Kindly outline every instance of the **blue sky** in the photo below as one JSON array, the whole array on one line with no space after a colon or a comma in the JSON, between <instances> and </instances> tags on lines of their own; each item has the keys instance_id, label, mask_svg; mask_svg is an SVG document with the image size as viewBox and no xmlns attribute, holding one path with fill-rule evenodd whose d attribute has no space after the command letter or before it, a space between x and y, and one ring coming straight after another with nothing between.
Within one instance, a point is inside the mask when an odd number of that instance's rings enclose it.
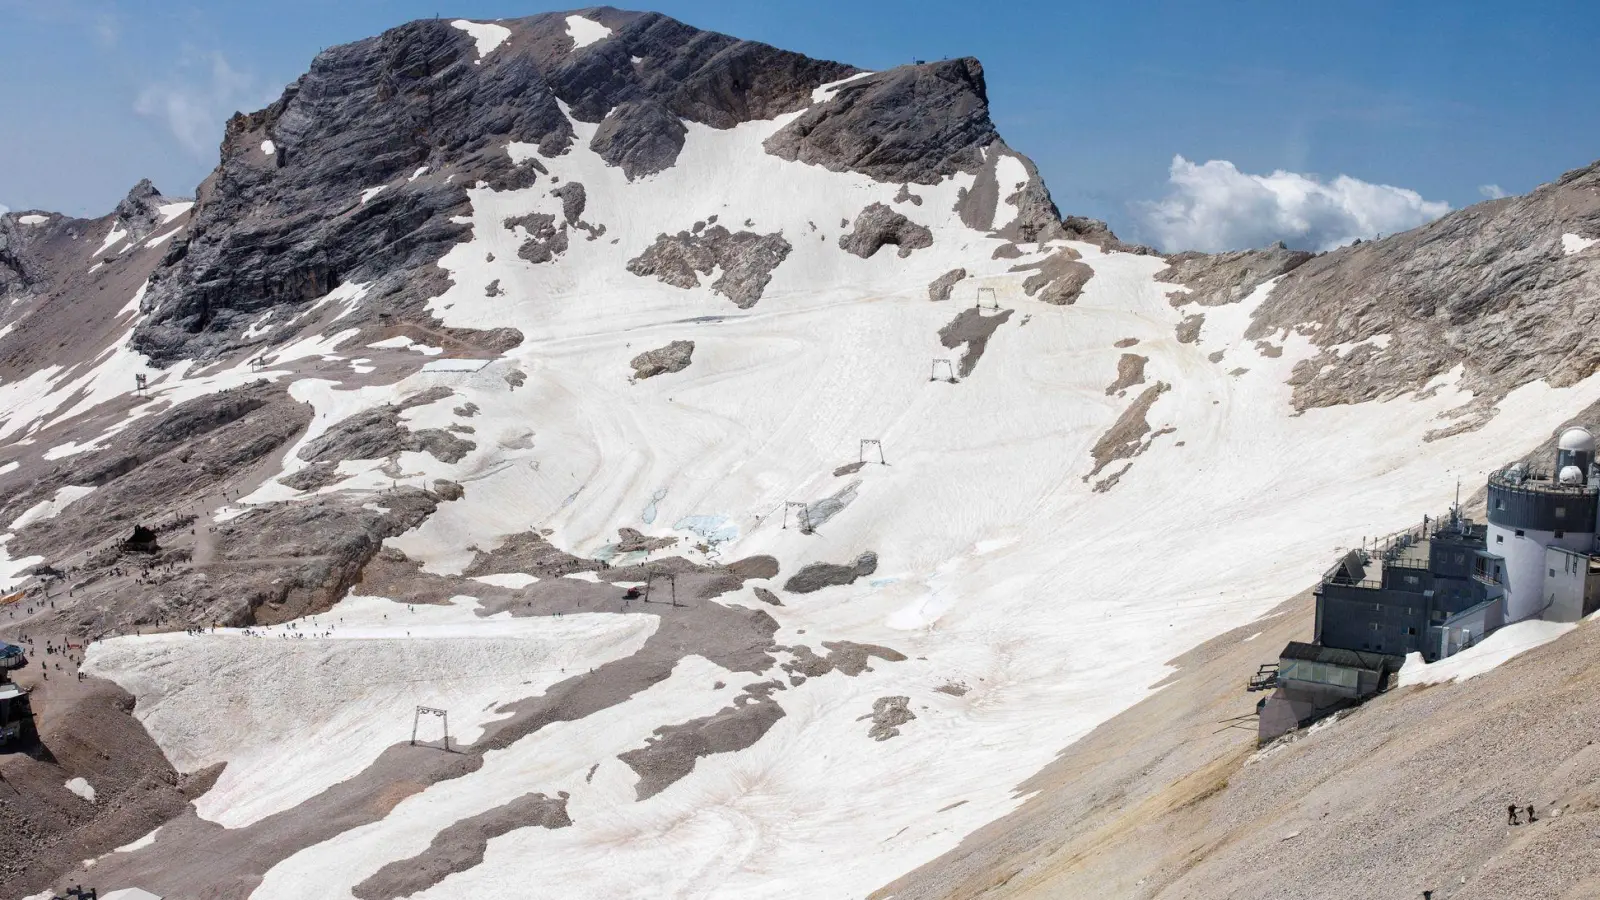
<instances>
[{"instance_id":1,"label":"blue sky","mask_svg":"<svg viewBox=\"0 0 1600 900\"><path fill-rule=\"evenodd\" d=\"M874 69L918 59L973 54L986 64L994 117L1009 143L1038 162L1062 211L1107 219L1119 234L1165 247L1258 244L1280 236L1303 246L1333 245L1361 232L1406 226L1483 199L1492 187L1517 194L1600 157L1600 66L1593 61L1600 30L1592 5L1575 2L1363 2L1053 2L658 0L651 6L692 24ZM301 72L318 50L424 16L497 18L565 8L520 0L288 0L192 3L168 0L0 0L0 203L15 209L41 207L82 215L103 214L139 178L149 176L168 194L188 194L214 163L223 120L234 108L258 108ZM1379 191L1376 206L1370 184L1398 186L1416 194Z\"/></svg>"}]
</instances>

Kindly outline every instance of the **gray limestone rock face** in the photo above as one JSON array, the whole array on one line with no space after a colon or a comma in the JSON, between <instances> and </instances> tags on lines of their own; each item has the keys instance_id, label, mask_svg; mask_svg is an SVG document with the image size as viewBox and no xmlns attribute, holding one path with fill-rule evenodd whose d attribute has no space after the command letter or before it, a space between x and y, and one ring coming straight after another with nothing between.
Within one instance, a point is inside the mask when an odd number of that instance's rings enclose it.
<instances>
[{"instance_id":1,"label":"gray limestone rock face","mask_svg":"<svg viewBox=\"0 0 1600 900\"><path fill-rule=\"evenodd\" d=\"M929 298L936 303L949 300L956 284L967 278L968 274L966 268L958 268L941 276L929 285Z\"/></svg>"},{"instance_id":2,"label":"gray limestone rock face","mask_svg":"<svg viewBox=\"0 0 1600 900\"><path fill-rule=\"evenodd\" d=\"M163 196L149 179L142 179L119 203L115 210L116 222L129 232L128 240L137 243L152 235L161 224L160 206L174 201Z\"/></svg>"},{"instance_id":3,"label":"gray limestone rock face","mask_svg":"<svg viewBox=\"0 0 1600 900\"><path fill-rule=\"evenodd\" d=\"M732 233L719 224L697 233L683 230L676 235L659 235L651 247L628 263L628 272L643 277L655 277L664 283L685 289L699 287L701 275L708 275L720 268L723 274L711 285L712 290L729 298L740 308L750 308L760 299L774 271L792 251L792 245L779 233L762 235L747 231Z\"/></svg>"},{"instance_id":4,"label":"gray limestone rock face","mask_svg":"<svg viewBox=\"0 0 1600 900\"><path fill-rule=\"evenodd\" d=\"M813 563L804 567L784 584L784 590L791 593L811 593L827 587L849 585L859 578L873 574L877 570L878 559L876 553L868 551L862 554L850 565L823 563Z\"/></svg>"},{"instance_id":5,"label":"gray limestone rock face","mask_svg":"<svg viewBox=\"0 0 1600 900\"><path fill-rule=\"evenodd\" d=\"M562 202L564 219L570 225L576 226L581 222L587 207L587 190L581 182L568 182L550 191L551 195L559 198Z\"/></svg>"},{"instance_id":6,"label":"gray limestone rock face","mask_svg":"<svg viewBox=\"0 0 1600 900\"><path fill-rule=\"evenodd\" d=\"M503 224L508 228L522 227L528 235L519 248L517 256L534 264L551 262L569 248L566 225L557 227L553 214L533 213L523 216L506 219Z\"/></svg>"},{"instance_id":7,"label":"gray limestone rock face","mask_svg":"<svg viewBox=\"0 0 1600 900\"><path fill-rule=\"evenodd\" d=\"M666 346L640 354L631 361L637 379L644 379L664 374L682 371L690 365L695 345L693 341L673 341Z\"/></svg>"},{"instance_id":8,"label":"gray limestone rock face","mask_svg":"<svg viewBox=\"0 0 1600 900\"><path fill-rule=\"evenodd\" d=\"M686 141L687 127L660 101L652 97L620 104L602 122L591 143L591 149L612 165L621 167L629 180L662 171L674 165Z\"/></svg>"},{"instance_id":9,"label":"gray limestone rock face","mask_svg":"<svg viewBox=\"0 0 1600 900\"><path fill-rule=\"evenodd\" d=\"M536 159L513 164L503 148L511 141L533 144L546 157L566 153L574 138L572 123L558 105L564 101L578 121L603 124L594 148L633 176L659 170L675 161L687 120L722 128L798 110L809 104L813 89L856 72L854 68L692 28L664 16L599 8L586 13L614 29L614 36L576 51L566 34L565 13L502 21L514 36L490 58L479 60L472 38L445 19L414 21L369 39L324 50L279 99L262 111L229 120L219 166L202 186L189 231L171 243L149 286L150 315L136 331L133 344L160 364L226 353L243 343L241 332L271 309L281 322L343 283L385 281L384 307L419 310L448 283L427 274L449 248L470 236L470 226L452 220L470 211L465 189L480 181L499 191L529 187L545 175ZM554 236L526 250L535 260L558 254ZM760 294L758 286L723 285L740 302ZM0 280L21 281L9 264L0 247ZM362 204L363 189L385 188ZM427 165L429 177L409 177ZM276 152L261 151L269 139Z\"/></svg>"},{"instance_id":10,"label":"gray limestone rock face","mask_svg":"<svg viewBox=\"0 0 1600 900\"><path fill-rule=\"evenodd\" d=\"M1324 351L1298 364L1291 379L1297 408L1387 399L1418 389L1458 365L1465 365L1459 387L1477 395L1468 427L1478 425L1508 391L1539 378L1556 387L1571 386L1600 368L1600 345L1589 337L1600 327L1600 246L1569 252L1564 236L1600 237L1600 162L1568 173L1524 196L1478 203L1411 231L1323 253L1286 273L1261 305L1245 337L1268 338L1287 329L1307 336ZM1388 334L1387 347L1368 344L1344 355L1327 348Z\"/></svg>"},{"instance_id":11,"label":"gray limestone rock face","mask_svg":"<svg viewBox=\"0 0 1600 900\"><path fill-rule=\"evenodd\" d=\"M410 430L400 419L401 407L386 405L356 413L309 442L299 452L299 458L308 462L336 462L354 459L380 459L394 456L407 451L428 452L444 462L455 463L476 448L476 444L443 429Z\"/></svg>"},{"instance_id":12,"label":"gray limestone rock face","mask_svg":"<svg viewBox=\"0 0 1600 900\"><path fill-rule=\"evenodd\" d=\"M1314 257L1311 252L1290 250L1280 246L1262 250L1253 250L1216 254L1186 252L1167 257L1168 267L1157 273L1157 280L1187 286L1189 291L1175 291L1168 295L1174 305L1196 303L1202 306L1216 306L1242 301L1263 282L1296 269Z\"/></svg>"},{"instance_id":13,"label":"gray limestone rock face","mask_svg":"<svg viewBox=\"0 0 1600 900\"><path fill-rule=\"evenodd\" d=\"M886 245L897 246L899 258L906 258L915 250L932 246L933 238L929 229L912 221L890 207L880 203L874 203L863 210L856 218L852 232L840 236L838 243L841 248L861 258L870 258Z\"/></svg>"},{"instance_id":14,"label":"gray limestone rock face","mask_svg":"<svg viewBox=\"0 0 1600 900\"><path fill-rule=\"evenodd\" d=\"M831 98L809 109L766 141L766 151L780 157L839 171L858 172L884 182L932 184L959 171L972 171L982 163L982 151L998 136L989 115L983 67L976 59L963 58L919 65L911 65L860 77L842 86Z\"/></svg>"}]
</instances>

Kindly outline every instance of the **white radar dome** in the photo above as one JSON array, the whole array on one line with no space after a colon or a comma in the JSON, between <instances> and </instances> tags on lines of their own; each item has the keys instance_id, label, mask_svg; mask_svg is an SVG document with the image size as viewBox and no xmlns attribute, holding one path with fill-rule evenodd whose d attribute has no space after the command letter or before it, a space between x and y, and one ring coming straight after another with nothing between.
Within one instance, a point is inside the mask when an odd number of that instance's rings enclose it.
<instances>
[{"instance_id":1,"label":"white radar dome","mask_svg":"<svg viewBox=\"0 0 1600 900\"><path fill-rule=\"evenodd\" d=\"M1562 484L1569 485L1576 485L1583 484L1585 480L1584 472L1577 466L1570 465L1562 468L1559 474L1559 479Z\"/></svg>"},{"instance_id":2,"label":"white radar dome","mask_svg":"<svg viewBox=\"0 0 1600 900\"><path fill-rule=\"evenodd\" d=\"M1559 439L1558 450L1593 453L1596 448L1596 442L1594 436L1585 428L1571 428L1562 433Z\"/></svg>"}]
</instances>

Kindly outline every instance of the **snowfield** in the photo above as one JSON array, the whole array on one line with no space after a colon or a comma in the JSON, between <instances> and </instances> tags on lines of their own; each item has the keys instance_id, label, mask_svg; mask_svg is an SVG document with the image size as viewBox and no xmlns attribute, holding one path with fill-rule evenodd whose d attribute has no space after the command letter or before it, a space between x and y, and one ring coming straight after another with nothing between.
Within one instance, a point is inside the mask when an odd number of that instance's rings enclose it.
<instances>
[{"instance_id":1,"label":"snowfield","mask_svg":"<svg viewBox=\"0 0 1600 900\"><path fill-rule=\"evenodd\" d=\"M908 657L853 676L817 677L773 694L786 714L751 748L701 757L689 775L642 802L620 753L641 747L656 728L716 713L730 698L710 685L761 680L688 655L666 680L584 719L554 723L486 757L481 769L408 796L381 819L299 852L268 872L254 898L342 897L386 864L418 855L442 829L528 792L567 793L570 828L523 828L490 840L484 861L416 896L447 898L524 892L590 898L863 896L1022 803L1015 788L1088 730L1148 695L1183 650L1250 621L1316 579L1338 552L1445 507L1459 478L1470 484L1600 396L1600 376L1560 390L1535 382L1510 395L1483 429L1424 443L1471 396L1446 382L1430 395L1295 412L1286 378L1315 348L1299 333L1274 335L1270 355L1242 335L1273 284L1231 307L1172 306L1161 259L1061 241L996 260L1004 239L966 227L954 209L972 174L910 189L923 203L893 202L901 186L781 160L761 150L788 118L718 130L692 124L677 166L631 183L587 148L596 126L580 123L572 152L540 160L553 177L521 191L470 190L474 236L442 259L454 285L430 305L446 327L518 327L527 340L497 361L441 360L395 384L351 389L329 378L298 379L290 391L317 411L300 447L355 413L446 385L455 395L402 413L412 429L448 427L462 403L476 403L474 449L454 464L409 451L397 463L408 479L460 481L467 493L389 544L440 576L459 576L475 556L534 526L577 555L599 554L623 527L711 544L696 562L773 554L788 577L804 564L879 554L875 576L766 607L747 589L720 599L772 614L781 646L844 640L890 647ZM635 653L657 624L652 615L478 616L474 586L525 587L533 575L461 578L453 606L408 608L404 598L355 597L292 627L114 638L91 647L87 667L137 696L136 714L181 771L227 762L219 783L196 804L202 817L234 829L287 809L360 772L409 733L416 704L449 708L453 737L471 742L506 703L536 695L573 672ZM781 233L793 248L754 307L740 309L709 286L679 289L626 269L654 240L715 218L731 232ZM929 379L934 360L958 358L937 332L973 303L982 286L1008 311L971 375L954 384ZM584 222L607 227L596 240L577 229L554 263L526 263L506 218L542 212L569 226L554 184L586 186ZM900 259L892 246L862 260L837 245L863 208L877 201L930 229L935 243ZM1095 274L1073 306L1030 300L1014 268L1071 248ZM1142 392L1159 381L1171 387L1150 406L1144 452L1090 477L1093 447ZM67 383L0 385L0 398L35 421L101 380L87 374ZM812 535L781 527L785 502L818 502L856 481L853 498ZM696 342L689 368L634 383L629 360L677 339ZM862 717L889 696L908 696L915 717L891 740L873 741ZM307 338L266 354L278 379L292 360L333 353L354 331ZM257 378L242 366L159 383L176 398ZM337 489L377 493L392 486L379 461L345 461ZM995 228L1012 222L1021 161L1001 160ZM1108 395L1124 352L1148 357L1145 383ZM880 440L888 463L836 478L834 468L857 461L862 439ZM220 515L303 495L273 481ZM958 266L969 271L948 303L929 302L928 284ZM104 362L108 384L143 365L125 348ZM1193 313L1206 315L1197 343L1179 343L1174 328ZM610 31L577 16L568 25L580 46ZM489 54L499 27L456 21ZM360 303L363 289L345 287L337 302ZM514 160L538 155L532 146L511 145Z\"/></svg>"}]
</instances>

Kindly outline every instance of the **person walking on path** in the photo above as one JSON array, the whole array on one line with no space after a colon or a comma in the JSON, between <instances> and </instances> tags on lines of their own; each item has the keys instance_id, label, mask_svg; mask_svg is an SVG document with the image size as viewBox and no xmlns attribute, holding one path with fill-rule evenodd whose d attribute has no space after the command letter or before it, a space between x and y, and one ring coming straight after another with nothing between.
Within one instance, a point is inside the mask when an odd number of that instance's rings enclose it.
<instances>
[{"instance_id":1,"label":"person walking on path","mask_svg":"<svg viewBox=\"0 0 1600 900\"><path fill-rule=\"evenodd\" d=\"M1508 806L1508 824L1514 826L1521 824L1519 817L1519 810L1517 805L1512 804Z\"/></svg>"},{"instance_id":2,"label":"person walking on path","mask_svg":"<svg viewBox=\"0 0 1600 900\"><path fill-rule=\"evenodd\" d=\"M1535 810L1534 806L1530 804L1526 810L1528 823L1532 824L1537 821L1535 814Z\"/></svg>"}]
</instances>

